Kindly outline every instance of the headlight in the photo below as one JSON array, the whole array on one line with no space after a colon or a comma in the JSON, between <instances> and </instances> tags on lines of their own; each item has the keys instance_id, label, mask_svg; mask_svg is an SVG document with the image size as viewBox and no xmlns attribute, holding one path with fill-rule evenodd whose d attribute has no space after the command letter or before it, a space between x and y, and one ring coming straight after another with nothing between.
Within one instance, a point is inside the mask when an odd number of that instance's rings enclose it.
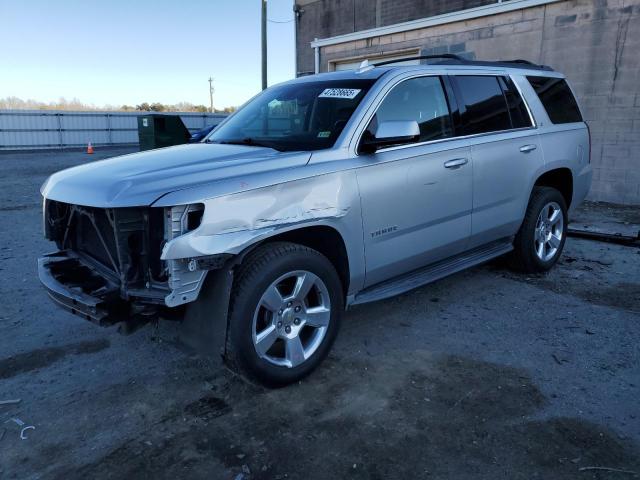
<instances>
[{"instance_id":1,"label":"headlight","mask_svg":"<svg viewBox=\"0 0 640 480\"><path fill-rule=\"evenodd\" d=\"M171 238L175 238L180 235L190 232L198 228L201 223L204 210L204 204L200 203L195 204L174 206L170 210L170 215L172 227L171 228L172 233Z\"/></svg>"},{"instance_id":2,"label":"headlight","mask_svg":"<svg viewBox=\"0 0 640 480\"><path fill-rule=\"evenodd\" d=\"M192 204L187 207L186 212L186 216L183 221L183 233L185 233L194 230L200 226L204 212L204 204Z\"/></svg>"}]
</instances>

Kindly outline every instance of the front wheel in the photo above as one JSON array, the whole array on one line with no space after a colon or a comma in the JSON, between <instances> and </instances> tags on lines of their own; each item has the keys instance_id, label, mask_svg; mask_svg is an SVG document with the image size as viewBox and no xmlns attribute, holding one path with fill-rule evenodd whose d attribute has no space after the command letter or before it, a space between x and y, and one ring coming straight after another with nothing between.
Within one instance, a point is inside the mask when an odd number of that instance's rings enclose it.
<instances>
[{"instance_id":1,"label":"front wheel","mask_svg":"<svg viewBox=\"0 0 640 480\"><path fill-rule=\"evenodd\" d=\"M342 286L337 273L329 260L317 251L301 245L281 242L264 245L248 255L239 270L232 294L227 347L227 360L231 367L267 386L280 386L297 381L312 371L326 356L337 334L344 302Z\"/></svg>"},{"instance_id":2,"label":"front wheel","mask_svg":"<svg viewBox=\"0 0 640 480\"><path fill-rule=\"evenodd\" d=\"M567 222L567 208L563 195L557 190L550 187L535 187L530 199L523 222L514 242L513 263L517 269L527 273L543 272L548 270L556 263L562 252L566 238Z\"/></svg>"}]
</instances>

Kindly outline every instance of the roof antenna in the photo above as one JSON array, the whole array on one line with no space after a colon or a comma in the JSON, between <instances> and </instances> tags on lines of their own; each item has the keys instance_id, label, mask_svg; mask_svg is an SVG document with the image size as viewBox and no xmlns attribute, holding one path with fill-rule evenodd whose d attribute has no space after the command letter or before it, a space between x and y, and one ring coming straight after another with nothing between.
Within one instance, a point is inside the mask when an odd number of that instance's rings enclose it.
<instances>
[{"instance_id":1,"label":"roof antenna","mask_svg":"<svg viewBox=\"0 0 640 480\"><path fill-rule=\"evenodd\" d=\"M363 73L373 69L374 67L374 65L369 64L369 63L368 59L366 59L362 61L356 73Z\"/></svg>"}]
</instances>

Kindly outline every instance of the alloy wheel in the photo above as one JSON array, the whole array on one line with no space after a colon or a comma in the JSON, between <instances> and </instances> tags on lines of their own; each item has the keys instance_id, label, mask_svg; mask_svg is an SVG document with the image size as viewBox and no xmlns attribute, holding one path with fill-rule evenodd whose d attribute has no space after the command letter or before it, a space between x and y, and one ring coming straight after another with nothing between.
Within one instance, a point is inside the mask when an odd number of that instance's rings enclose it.
<instances>
[{"instance_id":1,"label":"alloy wheel","mask_svg":"<svg viewBox=\"0 0 640 480\"><path fill-rule=\"evenodd\" d=\"M537 220L534 232L534 247L538 258L544 262L551 260L556 255L561 244L564 233L564 221L562 209L558 203L554 202L549 202L541 210Z\"/></svg>"},{"instance_id":2,"label":"alloy wheel","mask_svg":"<svg viewBox=\"0 0 640 480\"><path fill-rule=\"evenodd\" d=\"M301 270L287 273L272 282L262 295L254 313L252 330L253 344L258 356L275 365L293 368L303 363L317 350L326 335L331 317L331 304L328 289L320 277L308 271Z\"/></svg>"}]
</instances>

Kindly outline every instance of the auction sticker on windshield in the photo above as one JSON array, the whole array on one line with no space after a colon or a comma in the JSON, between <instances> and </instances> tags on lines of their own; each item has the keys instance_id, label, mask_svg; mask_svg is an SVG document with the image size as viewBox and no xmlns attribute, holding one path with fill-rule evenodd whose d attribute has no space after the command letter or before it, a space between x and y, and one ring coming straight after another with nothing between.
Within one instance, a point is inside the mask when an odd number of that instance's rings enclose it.
<instances>
[{"instance_id":1,"label":"auction sticker on windshield","mask_svg":"<svg viewBox=\"0 0 640 480\"><path fill-rule=\"evenodd\" d=\"M326 88L319 96L319 98L331 98L352 99L356 97L360 93L361 89L341 88Z\"/></svg>"}]
</instances>

